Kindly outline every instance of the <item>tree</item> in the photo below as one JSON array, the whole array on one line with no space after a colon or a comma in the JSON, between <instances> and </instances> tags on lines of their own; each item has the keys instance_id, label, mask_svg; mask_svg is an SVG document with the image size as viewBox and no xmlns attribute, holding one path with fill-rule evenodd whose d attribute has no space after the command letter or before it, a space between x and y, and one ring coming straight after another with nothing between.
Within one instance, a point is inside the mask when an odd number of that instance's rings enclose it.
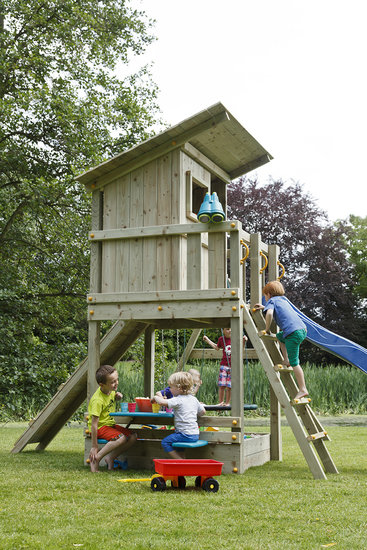
<instances>
[{"instance_id":1,"label":"tree","mask_svg":"<svg viewBox=\"0 0 367 550\"><path fill-rule=\"evenodd\" d=\"M74 178L76 174L149 137L157 114L156 87L151 81L147 66L135 74L128 75L128 64L131 56L140 54L153 39L150 30L152 23L145 20L144 14L131 9L126 0L50 0L0 0L0 289L0 356L0 394L15 395L21 391L46 399L37 382L46 368L54 373L53 386L46 391L53 392L57 386L76 366L85 350L86 330L85 295L88 289L89 253L87 238L89 226L89 197ZM117 71L126 73L124 78L117 76Z\"/></svg>"},{"instance_id":2,"label":"tree","mask_svg":"<svg viewBox=\"0 0 367 550\"><path fill-rule=\"evenodd\" d=\"M367 298L367 217L363 218L351 215L349 218L350 230L348 234L348 240L347 244L351 262L352 262L355 268L357 279L357 283L355 287L355 292L360 298L365 299Z\"/></svg>"},{"instance_id":3,"label":"tree","mask_svg":"<svg viewBox=\"0 0 367 550\"><path fill-rule=\"evenodd\" d=\"M228 217L240 219L245 230L251 233L260 233L264 242L280 245L280 260L287 270L283 280L287 295L304 313L324 327L363 345L361 328L356 320L361 316L360 304L353 292L355 281L355 274L352 266L348 259L345 236L349 234L347 222L339 222L336 226L330 223L325 212L319 209L310 195L304 192L299 182L286 185L283 181L270 180L266 185L260 185L256 179L240 178L228 188ZM330 356L318 352L313 348L308 357L319 360L331 360Z\"/></svg>"}]
</instances>

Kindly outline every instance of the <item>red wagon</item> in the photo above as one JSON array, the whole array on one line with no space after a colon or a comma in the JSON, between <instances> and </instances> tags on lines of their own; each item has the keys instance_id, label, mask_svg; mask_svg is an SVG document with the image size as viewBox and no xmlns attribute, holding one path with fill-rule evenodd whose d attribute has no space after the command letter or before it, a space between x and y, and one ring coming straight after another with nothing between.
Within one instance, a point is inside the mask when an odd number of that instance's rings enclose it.
<instances>
[{"instance_id":1,"label":"red wagon","mask_svg":"<svg viewBox=\"0 0 367 550\"><path fill-rule=\"evenodd\" d=\"M221 475L223 463L215 460L203 459L184 459L180 460L172 459L154 459L156 475L151 479L151 487L153 491L164 491L166 488L166 481L171 480L172 487L185 488L186 484L185 476L196 476L195 483L195 487L202 487L205 491L212 492L217 492L219 488L219 483L213 476Z\"/></svg>"}]
</instances>

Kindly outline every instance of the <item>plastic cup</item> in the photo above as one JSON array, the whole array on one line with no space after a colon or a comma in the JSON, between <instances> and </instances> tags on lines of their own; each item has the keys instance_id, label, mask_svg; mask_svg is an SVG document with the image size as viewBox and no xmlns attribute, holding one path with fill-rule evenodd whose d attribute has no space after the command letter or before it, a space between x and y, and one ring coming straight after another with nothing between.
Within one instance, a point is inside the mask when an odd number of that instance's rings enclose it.
<instances>
[{"instance_id":1,"label":"plastic cup","mask_svg":"<svg viewBox=\"0 0 367 550\"><path fill-rule=\"evenodd\" d=\"M136 410L136 403L128 403L128 411L131 412L135 412Z\"/></svg>"},{"instance_id":2,"label":"plastic cup","mask_svg":"<svg viewBox=\"0 0 367 550\"><path fill-rule=\"evenodd\" d=\"M121 412L128 412L129 408L128 410L128 403L126 402L121 402Z\"/></svg>"},{"instance_id":3,"label":"plastic cup","mask_svg":"<svg viewBox=\"0 0 367 550\"><path fill-rule=\"evenodd\" d=\"M157 403L153 403L152 405L152 409L153 413L159 413L160 407L161 406Z\"/></svg>"}]
</instances>

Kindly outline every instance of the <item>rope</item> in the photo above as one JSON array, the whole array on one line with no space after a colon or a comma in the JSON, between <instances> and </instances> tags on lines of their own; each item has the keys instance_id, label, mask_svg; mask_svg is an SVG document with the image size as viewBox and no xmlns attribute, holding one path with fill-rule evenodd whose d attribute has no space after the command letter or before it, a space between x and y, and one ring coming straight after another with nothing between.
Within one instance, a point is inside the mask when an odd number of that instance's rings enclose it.
<instances>
[{"instance_id":1,"label":"rope","mask_svg":"<svg viewBox=\"0 0 367 550\"><path fill-rule=\"evenodd\" d=\"M180 330L176 329L176 354L177 366L179 362L179 331Z\"/></svg>"}]
</instances>

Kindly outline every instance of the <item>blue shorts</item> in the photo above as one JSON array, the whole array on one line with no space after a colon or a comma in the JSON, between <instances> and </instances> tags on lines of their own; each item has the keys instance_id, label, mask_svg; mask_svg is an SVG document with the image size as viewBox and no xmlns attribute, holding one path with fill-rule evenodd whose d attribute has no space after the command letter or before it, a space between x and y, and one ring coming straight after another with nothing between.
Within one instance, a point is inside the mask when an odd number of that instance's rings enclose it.
<instances>
[{"instance_id":1,"label":"blue shorts","mask_svg":"<svg viewBox=\"0 0 367 550\"><path fill-rule=\"evenodd\" d=\"M221 365L218 380L218 386L221 387L226 387L231 388L231 368L225 365Z\"/></svg>"},{"instance_id":2,"label":"blue shorts","mask_svg":"<svg viewBox=\"0 0 367 550\"><path fill-rule=\"evenodd\" d=\"M178 432L174 432L174 433L168 436L162 440L161 444L165 452L170 452L174 450L172 446L172 443L181 442L194 442L198 441L199 437L199 434L194 434L190 435L184 434Z\"/></svg>"}]
</instances>

